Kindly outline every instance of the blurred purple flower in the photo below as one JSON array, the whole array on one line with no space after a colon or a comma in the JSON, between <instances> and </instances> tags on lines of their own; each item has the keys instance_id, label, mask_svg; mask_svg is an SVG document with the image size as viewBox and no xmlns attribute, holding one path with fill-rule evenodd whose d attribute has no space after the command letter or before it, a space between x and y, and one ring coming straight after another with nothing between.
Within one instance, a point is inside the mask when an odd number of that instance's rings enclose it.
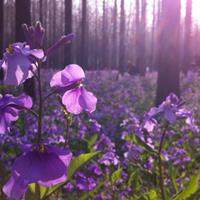
<instances>
[{"instance_id":1,"label":"blurred purple flower","mask_svg":"<svg viewBox=\"0 0 200 200\"><path fill-rule=\"evenodd\" d=\"M10 125L12 121L16 121L18 119L19 111L23 109L24 107L30 109L32 106L32 100L29 96L23 95L16 97L13 96L9 94L7 94L4 96L0 95L0 134L2 134L10 130Z\"/></svg>"},{"instance_id":2,"label":"blurred purple flower","mask_svg":"<svg viewBox=\"0 0 200 200\"><path fill-rule=\"evenodd\" d=\"M25 24L22 25L22 28L26 39L26 43L27 42L29 46L30 44L31 49L38 48L42 48L43 44L44 34L45 34L45 30L42 26L40 22L36 22L35 28L34 26L29 26L29 27Z\"/></svg>"},{"instance_id":3,"label":"blurred purple flower","mask_svg":"<svg viewBox=\"0 0 200 200\"><path fill-rule=\"evenodd\" d=\"M70 163L72 157L72 153L67 150L61 149L54 147L40 145L26 152L16 160L12 169L12 174L10 178L6 184L3 188L3 192L11 199L20 199L26 191L29 184L34 183L38 183L44 186L49 187L65 181L66 181L67 177L67 169Z\"/></svg>"},{"instance_id":4,"label":"blurred purple flower","mask_svg":"<svg viewBox=\"0 0 200 200\"><path fill-rule=\"evenodd\" d=\"M37 70L36 69L37 61L38 59L42 59L44 57L44 53L42 49L30 49L30 46L25 43L22 43L18 42L20 43L15 43L9 46L6 53L4 53L3 59L0 66L3 70L4 77L3 79L3 83L9 85L18 85L22 84L25 80L31 78L33 75L33 71Z\"/></svg>"},{"instance_id":5,"label":"blurred purple flower","mask_svg":"<svg viewBox=\"0 0 200 200\"><path fill-rule=\"evenodd\" d=\"M108 152L105 154L98 160L100 164L104 164L105 166L109 166L113 164L114 165L118 165L119 163L119 157L114 153L116 152Z\"/></svg>"},{"instance_id":6,"label":"blurred purple flower","mask_svg":"<svg viewBox=\"0 0 200 200\"><path fill-rule=\"evenodd\" d=\"M175 94L171 93L166 99L159 107L155 107L151 108L151 109L147 114L151 119L151 117L155 117L159 114L163 114L165 119L171 124L173 124L175 123L177 118L176 116L176 112L180 111L179 110L180 103L178 98Z\"/></svg>"},{"instance_id":7,"label":"blurred purple flower","mask_svg":"<svg viewBox=\"0 0 200 200\"><path fill-rule=\"evenodd\" d=\"M45 51L45 55L48 56L52 55L53 53L63 45L71 43L72 39L73 41L74 35L73 33L69 33L71 34L61 36L61 38L54 44Z\"/></svg>"},{"instance_id":8,"label":"blurred purple flower","mask_svg":"<svg viewBox=\"0 0 200 200\"><path fill-rule=\"evenodd\" d=\"M94 93L89 92L83 87L82 83L85 77L84 71L83 70L80 66L73 64L66 66L65 69L54 74L50 82L50 86L53 87L57 88L59 92L63 92L64 90L64 94L62 98L62 102L66 107L69 112L75 114L80 114L83 110L87 111L91 113L92 112L96 109L97 98L92 94Z\"/></svg>"},{"instance_id":9,"label":"blurred purple flower","mask_svg":"<svg viewBox=\"0 0 200 200\"><path fill-rule=\"evenodd\" d=\"M79 172L77 173L76 174L76 185L79 190L84 191L88 191L92 190L96 187L96 183L94 179L90 177L86 177L83 173Z\"/></svg>"},{"instance_id":10,"label":"blurred purple flower","mask_svg":"<svg viewBox=\"0 0 200 200\"><path fill-rule=\"evenodd\" d=\"M99 176L102 175L102 172L100 168L97 164L91 164L88 168L92 173Z\"/></svg>"}]
</instances>

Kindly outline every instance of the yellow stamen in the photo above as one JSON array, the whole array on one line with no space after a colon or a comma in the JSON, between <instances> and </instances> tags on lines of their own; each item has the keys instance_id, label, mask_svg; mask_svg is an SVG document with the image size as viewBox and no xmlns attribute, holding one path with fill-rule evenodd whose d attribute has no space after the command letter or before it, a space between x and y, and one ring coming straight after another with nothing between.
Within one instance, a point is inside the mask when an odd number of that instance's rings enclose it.
<instances>
[{"instance_id":1,"label":"yellow stamen","mask_svg":"<svg viewBox=\"0 0 200 200\"><path fill-rule=\"evenodd\" d=\"M6 47L6 51L11 54L14 53L14 50L12 46L10 44L7 49Z\"/></svg>"}]
</instances>

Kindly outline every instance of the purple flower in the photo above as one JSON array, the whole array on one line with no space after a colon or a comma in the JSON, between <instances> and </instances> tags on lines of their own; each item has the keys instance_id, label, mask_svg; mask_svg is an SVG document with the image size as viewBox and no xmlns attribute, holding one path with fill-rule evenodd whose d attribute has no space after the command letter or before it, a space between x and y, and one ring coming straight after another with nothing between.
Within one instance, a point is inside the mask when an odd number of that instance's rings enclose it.
<instances>
[{"instance_id":1,"label":"purple flower","mask_svg":"<svg viewBox=\"0 0 200 200\"><path fill-rule=\"evenodd\" d=\"M48 56L52 55L54 52L62 46L66 44L67 44L71 43L72 39L73 41L74 35L73 33L69 33L71 34L61 36L61 38L54 44L45 51L45 55Z\"/></svg>"},{"instance_id":2,"label":"purple flower","mask_svg":"<svg viewBox=\"0 0 200 200\"><path fill-rule=\"evenodd\" d=\"M36 22L35 28L34 26L29 26L29 27L25 24L22 25L22 27L26 40L28 44L29 46L30 44L31 49L38 48L42 48L43 44L44 34L45 34L45 30L42 26L40 22Z\"/></svg>"},{"instance_id":3,"label":"purple flower","mask_svg":"<svg viewBox=\"0 0 200 200\"><path fill-rule=\"evenodd\" d=\"M0 95L0 134L2 134L10 130L10 125L12 121L16 121L18 119L19 111L25 107L26 108L30 109L32 106L32 100L29 96L23 95L16 97L13 96L9 94L8 94L4 96Z\"/></svg>"},{"instance_id":4,"label":"purple flower","mask_svg":"<svg viewBox=\"0 0 200 200\"><path fill-rule=\"evenodd\" d=\"M178 98L175 94L171 93L166 99L159 107L155 107L151 108L151 109L147 114L150 118L153 117L157 116L157 115L162 113L164 116L164 117L169 123L174 124L176 121L176 112L180 111L179 110L180 103Z\"/></svg>"},{"instance_id":5,"label":"purple flower","mask_svg":"<svg viewBox=\"0 0 200 200\"><path fill-rule=\"evenodd\" d=\"M70 163L72 157L72 153L67 150L56 148L58 147L53 147L42 145L36 146L33 148L26 152L16 160L12 169L11 177L3 188L3 192L11 199L20 199L26 191L29 184L34 183L38 183L46 187L49 187L65 181L66 181L67 177L67 169Z\"/></svg>"},{"instance_id":6,"label":"purple flower","mask_svg":"<svg viewBox=\"0 0 200 200\"><path fill-rule=\"evenodd\" d=\"M100 164L104 164L105 166L109 166L113 164L114 165L118 165L119 163L119 157L114 153L116 152L108 152L105 154L98 160Z\"/></svg>"},{"instance_id":7,"label":"purple flower","mask_svg":"<svg viewBox=\"0 0 200 200\"><path fill-rule=\"evenodd\" d=\"M83 70L80 66L73 64L67 66L64 70L57 72L52 78L50 84L51 87L53 87L57 88L59 92L64 91L64 94L62 98L62 102L66 107L69 112L74 114L78 114L84 110L91 113L92 112L96 109L97 98L92 94L94 93L89 92L83 87L82 83L85 77L84 71Z\"/></svg>"},{"instance_id":8,"label":"purple flower","mask_svg":"<svg viewBox=\"0 0 200 200\"><path fill-rule=\"evenodd\" d=\"M3 80L4 84L11 85L18 85L22 84L25 80L30 78L33 76L33 72L34 70L35 72L37 63L36 64L37 59L41 59L45 56L43 50L39 49L30 49L30 46L25 43L22 43L18 42L20 43L15 43L9 46L6 53L4 53L3 59L0 66L3 70L4 78Z\"/></svg>"},{"instance_id":9,"label":"purple flower","mask_svg":"<svg viewBox=\"0 0 200 200\"><path fill-rule=\"evenodd\" d=\"M76 175L76 185L79 190L84 191L88 191L92 190L96 187L96 183L94 179L90 177L86 177L83 173L79 172L77 172Z\"/></svg>"}]
</instances>

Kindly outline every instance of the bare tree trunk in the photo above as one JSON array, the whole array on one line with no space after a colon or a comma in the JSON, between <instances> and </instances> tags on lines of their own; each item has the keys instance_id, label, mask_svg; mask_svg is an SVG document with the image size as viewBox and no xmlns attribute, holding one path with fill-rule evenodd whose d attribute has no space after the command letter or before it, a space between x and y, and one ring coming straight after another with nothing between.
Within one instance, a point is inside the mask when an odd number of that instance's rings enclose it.
<instances>
[{"instance_id":1,"label":"bare tree trunk","mask_svg":"<svg viewBox=\"0 0 200 200\"><path fill-rule=\"evenodd\" d=\"M4 1L2 0L0 2L0 60L3 55L3 9Z\"/></svg>"},{"instance_id":2,"label":"bare tree trunk","mask_svg":"<svg viewBox=\"0 0 200 200\"><path fill-rule=\"evenodd\" d=\"M138 42L137 47L137 51L136 66L138 67L140 75L145 75L146 60L146 56L145 52L146 48L145 49L146 43L145 36L147 35L145 34L146 28L146 0L141 0L141 19L139 23L139 35L137 35L138 39L137 37Z\"/></svg>"},{"instance_id":3,"label":"bare tree trunk","mask_svg":"<svg viewBox=\"0 0 200 200\"><path fill-rule=\"evenodd\" d=\"M72 0L65 0L65 34L68 34L72 32ZM65 50L65 64L70 64L72 61L72 53L71 44L67 44L69 45L66 45Z\"/></svg>"},{"instance_id":4,"label":"bare tree trunk","mask_svg":"<svg viewBox=\"0 0 200 200\"><path fill-rule=\"evenodd\" d=\"M87 28L88 30L87 23L87 0L82 0L82 18L81 31L82 29L81 34L81 44L80 61L81 65L83 68L87 68L88 66L88 52L87 39L88 35L87 32L88 34Z\"/></svg>"},{"instance_id":5,"label":"bare tree trunk","mask_svg":"<svg viewBox=\"0 0 200 200\"><path fill-rule=\"evenodd\" d=\"M16 16L15 14L16 20L16 41L20 41L21 42L25 41L25 37L22 28L22 24L26 23L24 24L30 25L31 23L30 3L30 0L16 0ZM27 95L31 96L35 101L35 85L34 78L33 78L26 80L23 86L24 86L24 91Z\"/></svg>"},{"instance_id":6,"label":"bare tree trunk","mask_svg":"<svg viewBox=\"0 0 200 200\"><path fill-rule=\"evenodd\" d=\"M103 20L102 24L103 22L102 27L102 48L101 46L102 54L101 52L102 56L102 64L101 68L104 69L108 67L107 64L108 66L108 48L104 48L107 46L108 46L108 32L107 34L108 28L107 22L108 18L107 20L108 17L106 8L107 6L106 7L106 2L107 1L103 0Z\"/></svg>"},{"instance_id":7,"label":"bare tree trunk","mask_svg":"<svg viewBox=\"0 0 200 200\"><path fill-rule=\"evenodd\" d=\"M171 0L162 0L162 10L161 15L162 25L160 22L160 34L158 37L160 48L158 64L159 64L158 72L157 89L156 104L159 104L172 92L179 96L180 95L179 80L179 67L180 45L180 0L173 0L173 7L171 4Z\"/></svg>"},{"instance_id":8,"label":"bare tree trunk","mask_svg":"<svg viewBox=\"0 0 200 200\"><path fill-rule=\"evenodd\" d=\"M136 66L135 69L135 73L139 73L139 57L140 51L139 53L140 37L140 1L138 0L136 0L136 6L135 4L136 9L135 24L136 29L135 29L136 31L135 35L136 39L136 49L135 54L136 52L136 58L135 62Z\"/></svg>"},{"instance_id":9,"label":"bare tree trunk","mask_svg":"<svg viewBox=\"0 0 200 200\"><path fill-rule=\"evenodd\" d=\"M119 70L122 75L125 71L125 15L124 0L121 0L121 6L120 10L121 8L120 21L120 36L119 51Z\"/></svg>"},{"instance_id":10,"label":"bare tree trunk","mask_svg":"<svg viewBox=\"0 0 200 200\"><path fill-rule=\"evenodd\" d=\"M117 55L116 57L117 53L117 0L115 0L115 3L113 13L113 31L112 36L113 34L112 39L113 39L112 44L112 57L111 57L113 62L112 65L113 70L115 67L115 69L118 68L117 63Z\"/></svg>"},{"instance_id":11,"label":"bare tree trunk","mask_svg":"<svg viewBox=\"0 0 200 200\"><path fill-rule=\"evenodd\" d=\"M191 63L190 64L191 58L191 33L192 17L192 0L187 0L186 6L186 10L185 25L185 33L184 38L183 55L183 69L185 73L188 71Z\"/></svg>"},{"instance_id":12,"label":"bare tree trunk","mask_svg":"<svg viewBox=\"0 0 200 200\"><path fill-rule=\"evenodd\" d=\"M155 51L154 49L155 45L155 39L154 41L155 37L155 25L156 19L155 4L155 0L153 0L153 18L152 25L151 40L151 45L150 60L150 66L152 70L154 67L154 57L155 53L154 55Z\"/></svg>"}]
</instances>

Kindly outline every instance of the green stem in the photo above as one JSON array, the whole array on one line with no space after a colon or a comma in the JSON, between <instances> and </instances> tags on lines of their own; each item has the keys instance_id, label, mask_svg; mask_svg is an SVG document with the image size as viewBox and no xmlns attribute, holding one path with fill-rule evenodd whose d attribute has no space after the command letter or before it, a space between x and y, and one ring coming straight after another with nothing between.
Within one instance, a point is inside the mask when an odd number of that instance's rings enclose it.
<instances>
[{"instance_id":1,"label":"green stem","mask_svg":"<svg viewBox=\"0 0 200 200\"><path fill-rule=\"evenodd\" d=\"M39 65L37 72L38 70L38 86L39 102L38 117L38 134L37 143L39 144L41 140L42 128L42 122L43 106L42 91L41 78L41 74L40 67Z\"/></svg>"},{"instance_id":2,"label":"green stem","mask_svg":"<svg viewBox=\"0 0 200 200\"><path fill-rule=\"evenodd\" d=\"M160 175L159 178L159 184L161 192L162 200L166 200L164 186L163 170L162 163L162 151L164 140L166 133L167 127L169 126L166 126L161 137L160 143L159 146L158 155L158 159L159 163L158 161L159 175Z\"/></svg>"}]
</instances>

